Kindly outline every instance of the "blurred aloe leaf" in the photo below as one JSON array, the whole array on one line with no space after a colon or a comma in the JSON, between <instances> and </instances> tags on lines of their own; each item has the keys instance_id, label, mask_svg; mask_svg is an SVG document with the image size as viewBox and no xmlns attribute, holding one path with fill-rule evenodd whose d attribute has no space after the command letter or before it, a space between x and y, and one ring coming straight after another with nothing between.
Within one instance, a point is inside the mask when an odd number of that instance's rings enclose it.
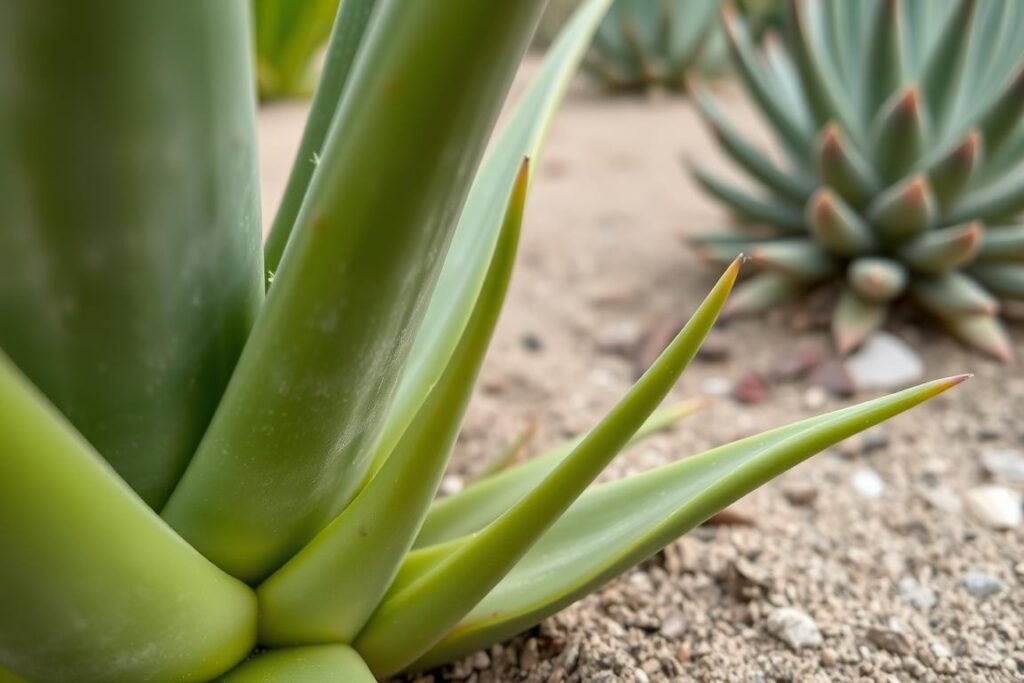
<instances>
[{"instance_id":1,"label":"blurred aloe leaf","mask_svg":"<svg viewBox=\"0 0 1024 683\"><path fill-rule=\"evenodd\" d=\"M340 0L251 0L255 29L257 79L260 97L264 99L305 96L312 92L317 76L316 54L327 40Z\"/></svg>"},{"instance_id":2,"label":"blurred aloe leaf","mask_svg":"<svg viewBox=\"0 0 1024 683\"><path fill-rule=\"evenodd\" d=\"M217 683L325 683L332 680L341 683L375 683L376 679L356 652L346 645L325 644L273 650L258 655L242 664L221 678L217 679Z\"/></svg>"}]
</instances>

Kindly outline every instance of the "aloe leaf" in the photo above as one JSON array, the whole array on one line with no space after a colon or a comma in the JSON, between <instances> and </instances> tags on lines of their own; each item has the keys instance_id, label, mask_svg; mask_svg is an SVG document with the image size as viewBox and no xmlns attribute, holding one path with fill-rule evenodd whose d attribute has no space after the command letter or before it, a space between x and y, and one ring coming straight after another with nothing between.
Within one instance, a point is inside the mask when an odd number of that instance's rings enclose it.
<instances>
[{"instance_id":1,"label":"aloe leaf","mask_svg":"<svg viewBox=\"0 0 1024 683\"><path fill-rule=\"evenodd\" d=\"M385 464L351 504L308 544L260 586L257 593L260 601L260 642L271 645L294 644L309 642L351 642L376 606L414 540L447 465L485 353L505 297L515 258L527 187L528 164L524 161L511 199L503 229L477 304L451 361Z\"/></svg>"},{"instance_id":2,"label":"aloe leaf","mask_svg":"<svg viewBox=\"0 0 1024 683\"><path fill-rule=\"evenodd\" d=\"M253 12L255 20L257 72L260 95L263 99L306 95L312 90L315 52L328 37L338 5L338 0L309 0L302 2L287 0L253 0Z\"/></svg>"},{"instance_id":3,"label":"aloe leaf","mask_svg":"<svg viewBox=\"0 0 1024 683\"><path fill-rule=\"evenodd\" d=\"M991 222L1012 217L1024 208L1024 161L1008 172L988 183L969 190L953 208L944 221L952 224L974 220Z\"/></svg>"},{"instance_id":4,"label":"aloe leaf","mask_svg":"<svg viewBox=\"0 0 1024 683\"><path fill-rule=\"evenodd\" d=\"M999 261L1024 261L1024 225L996 226L988 225L983 233L981 247L977 260L986 262Z\"/></svg>"},{"instance_id":5,"label":"aloe leaf","mask_svg":"<svg viewBox=\"0 0 1024 683\"><path fill-rule=\"evenodd\" d=\"M778 239L774 237L757 237L727 233L714 233L700 235L689 240L696 256L706 263L721 268L725 268L735 260L737 256L747 254L757 245Z\"/></svg>"},{"instance_id":6,"label":"aloe leaf","mask_svg":"<svg viewBox=\"0 0 1024 683\"><path fill-rule=\"evenodd\" d=\"M1012 343L1005 327L997 315L987 314L974 314L944 317L940 318L946 328L966 345L984 352L1005 363L1010 363L1014 361L1015 355Z\"/></svg>"},{"instance_id":7,"label":"aloe leaf","mask_svg":"<svg viewBox=\"0 0 1024 683\"><path fill-rule=\"evenodd\" d=\"M323 683L334 681L341 683L375 683L376 679L356 652L346 645L326 644L275 650L262 653L217 680L218 683Z\"/></svg>"},{"instance_id":8,"label":"aloe leaf","mask_svg":"<svg viewBox=\"0 0 1024 683\"><path fill-rule=\"evenodd\" d=\"M751 251L749 255L754 262L768 270L781 272L802 283L811 283L825 278L836 273L839 265L835 258L814 239L793 238L771 241L756 245Z\"/></svg>"},{"instance_id":9,"label":"aloe leaf","mask_svg":"<svg viewBox=\"0 0 1024 683\"><path fill-rule=\"evenodd\" d=\"M520 632L566 606L668 544L720 510L790 468L839 441L917 405L961 382L961 376L925 384L899 393L758 435L616 482L602 485L584 494L517 565L462 621L410 668L421 669L459 657Z\"/></svg>"},{"instance_id":10,"label":"aloe leaf","mask_svg":"<svg viewBox=\"0 0 1024 683\"><path fill-rule=\"evenodd\" d=\"M758 312L790 300L796 296L804 288L797 280L781 272L764 272L756 275L741 283L737 286L733 295L723 311L723 315L732 316Z\"/></svg>"},{"instance_id":11,"label":"aloe leaf","mask_svg":"<svg viewBox=\"0 0 1024 683\"><path fill-rule=\"evenodd\" d=\"M935 275L960 267L972 261L979 252L983 237L983 228L981 222L976 221L968 224L929 231L903 245L899 249L900 256L905 262L917 271Z\"/></svg>"},{"instance_id":12,"label":"aloe leaf","mask_svg":"<svg viewBox=\"0 0 1024 683\"><path fill-rule=\"evenodd\" d=\"M840 255L851 256L873 250L878 246L879 241L868 224L832 190L825 188L818 191L807 204L806 219L809 231L828 249Z\"/></svg>"},{"instance_id":13,"label":"aloe leaf","mask_svg":"<svg viewBox=\"0 0 1024 683\"><path fill-rule=\"evenodd\" d=\"M772 30L768 30L762 38L762 47L764 63L770 75L774 77L774 84L779 89L782 103L790 110L796 120L805 122L809 125L812 119L804 93L799 73L780 37Z\"/></svg>"},{"instance_id":14,"label":"aloe leaf","mask_svg":"<svg viewBox=\"0 0 1024 683\"><path fill-rule=\"evenodd\" d=\"M378 0L345 0L340 3L328 43L323 67L284 192L264 247L265 275L267 288L279 265L286 245L291 234L317 165L330 127L352 70L366 29ZM257 27L272 20L257 22ZM276 7L280 3L275 1L268 4Z\"/></svg>"},{"instance_id":15,"label":"aloe leaf","mask_svg":"<svg viewBox=\"0 0 1024 683\"><path fill-rule=\"evenodd\" d=\"M144 680L206 681L228 669L247 655L255 642L256 602L252 590L222 572L181 540L115 473L15 367L8 358L0 352L0 545L0 637L3 665L30 680L39 682L128 683Z\"/></svg>"},{"instance_id":16,"label":"aloe leaf","mask_svg":"<svg viewBox=\"0 0 1024 683\"><path fill-rule=\"evenodd\" d=\"M980 313L991 314L999 313L999 301L975 280L961 272L953 271L936 277L915 278L910 287L911 294L926 308L936 315L946 317Z\"/></svg>"},{"instance_id":17,"label":"aloe leaf","mask_svg":"<svg viewBox=\"0 0 1024 683\"><path fill-rule=\"evenodd\" d=\"M29 683L27 680L0 665L0 683Z\"/></svg>"},{"instance_id":18,"label":"aloe leaf","mask_svg":"<svg viewBox=\"0 0 1024 683\"><path fill-rule=\"evenodd\" d=\"M910 278L906 267L901 262L881 256L865 256L854 259L849 265L847 271L847 279L852 289L866 300L877 303L884 303L892 301L904 292Z\"/></svg>"},{"instance_id":19,"label":"aloe leaf","mask_svg":"<svg viewBox=\"0 0 1024 683\"><path fill-rule=\"evenodd\" d=\"M878 192L880 188L880 182L874 170L863 156L845 137L836 123L830 121L824 128L818 145L817 156L818 169L824 182L855 208L863 209Z\"/></svg>"},{"instance_id":20,"label":"aloe leaf","mask_svg":"<svg viewBox=\"0 0 1024 683\"><path fill-rule=\"evenodd\" d=\"M970 269L970 274L990 291L1003 297L1017 299L1024 299L1024 263L1003 262L978 264Z\"/></svg>"},{"instance_id":21,"label":"aloe leaf","mask_svg":"<svg viewBox=\"0 0 1024 683\"><path fill-rule=\"evenodd\" d=\"M796 202L803 203L814 189L813 183L802 173L782 170L755 145L745 138L726 118L718 105L708 91L701 87L693 87L692 91L700 113L722 147L730 157L753 177L775 193Z\"/></svg>"},{"instance_id":22,"label":"aloe leaf","mask_svg":"<svg viewBox=\"0 0 1024 683\"><path fill-rule=\"evenodd\" d=\"M932 44L927 61L922 71L921 84L926 107L936 131L942 131L949 122L948 117L954 109L954 105L965 74L971 31L978 0L958 0L953 11L948 14L943 28L936 41ZM923 5L928 4L919 2L911 4Z\"/></svg>"},{"instance_id":23,"label":"aloe leaf","mask_svg":"<svg viewBox=\"0 0 1024 683\"><path fill-rule=\"evenodd\" d=\"M982 163L982 141L980 132L976 129L971 129L964 139L936 161L928 171L928 175L935 192L941 211L948 212L955 204Z\"/></svg>"},{"instance_id":24,"label":"aloe leaf","mask_svg":"<svg viewBox=\"0 0 1024 683\"><path fill-rule=\"evenodd\" d=\"M262 301L259 206L253 87L246 0L205 1L113 0L96 3L0 3L0 91L0 251L6 263L0 272L0 346L115 469L154 508L163 504L193 454L224 390Z\"/></svg>"},{"instance_id":25,"label":"aloe leaf","mask_svg":"<svg viewBox=\"0 0 1024 683\"><path fill-rule=\"evenodd\" d=\"M354 643L378 677L401 671L423 654L483 598L608 464L664 398L699 347L721 309L737 275L739 259L727 271L682 331L621 401L546 478L498 518L428 572L397 592L389 593Z\"/></svg>"},{"instance_id":26,"label":"aloe leaf","mask_svg":"<svg viewBox=\"0 0 1024 683\"><path fill-rule=\"evenodd\" d=\"M986 147L992 150L998 149L1010 133L1017 127L1024 108L1024 66L1020 66L1014 73L1000 95L981 116L979 126L983 136Z\"/></svg>"},{"instance_id":27,"label":"aloe leaf","mask_svg":"<svg viewBox=\"0 0 1024 683\"><path fill-rule=\"evenodd\" d=\"M764 223L788 233L804 233L803 217L801 211L785 201L757 196L708 172L694 164L690 164L690 171L696 181L710 194L718 198L743 218Z\"/></svg>"},{"instance_id":28,"label":"aloe leaf","mask_svg":"<svg viewBox=\"0 0 1024 683\"><path fill-rule=\"evenodd\" d=\"M888 242L900 242L925 232L936 222L938 210L936 200L926 177L921 175L911 177L887 190L877 197L868 210L868 217L878 233Z\"/></svg>"},{"instance_id":29,"label":"aloe leaf","mask_svg":"<svg viewBox=\"0 0 1024 683\"><path fill-rule=\"evenodd\" d=\"M842 356L849 353L861 345L870 335L884 324L888 313L888 304L868 300L850 287L843 289L835 308L832 320L832 332L837 351Z\"/></svg>"},{"instance_id":30,"label":"aloe leaf","mask_svg":"<svg viewBox=\"0 0 1024 683\"><path fill-rule=\"evenodd\" d=\"M541 150L547 128L589 41L607 8L609 0L590 0L577 11L550 48L543 64L504 128L500 132L473 183L421 327L414 342L383 426L382 433L369 474L378 471L444 369L462 334L486 273L521 160L526 157L536 160Z\"/></svg>"},{"instance_id":31,"label":"aloe leaf","mask_svg":"<svg viewBox=\"0 0 1024 683\"><path fill-rule=\"evenodd\" d=\"M899 16L900 0L878 0L875 4L875 12L872 21L872 30L869 35L869 44L864 53L864 65L862 71L862 99L866 120L870 121L870 117L883 105L903 82L904 70L903 60L902 33L904 25Z\"/></svg>"},{"instance_id":32,"label":"aloe leaf","mask_svg":"<svg viewBox=\"0 0 1024 683\"><path fill-rule=\"evenodd\" d=\"M471 484L457 493L441 498L432 504L413 546L419 548L436 545L479 530L492 522L537 485L567 457L581 441L581 438ZM634 435L627 446L675 424L681 419L705 407L706 399L697 398L655 411Z\"/></svg>"},{"instance_id":33,"label":"aloe leaf","mask_svg":"<svg viewBox=\"0 0 1024 683\"><path fill-rule=\"evenodd\" d=\"M890 98L879 111L873 126L873 155L877 168L885 182L891 182L900 178L913 167L921 159L926 147L926 123L919 90L915 84L910 84Z\"/></svg>"},{"instance_id":34,"label":"aloe leaf","mask_svg":"<svg viewBox=\"0 0 1024 683\"><path fill-rule=\"evenodd\" d=\"M544 3L540 0L500 0L483 4L444 0L423 3L383 0L376 10L356 68L332 124L319 166L274 282L212 423L162 514L189 542L229 573L254 583L266 577L305 544L351 500L367 471L390 399L427 305L489 134Z\"/></svg>"}]
</instances>

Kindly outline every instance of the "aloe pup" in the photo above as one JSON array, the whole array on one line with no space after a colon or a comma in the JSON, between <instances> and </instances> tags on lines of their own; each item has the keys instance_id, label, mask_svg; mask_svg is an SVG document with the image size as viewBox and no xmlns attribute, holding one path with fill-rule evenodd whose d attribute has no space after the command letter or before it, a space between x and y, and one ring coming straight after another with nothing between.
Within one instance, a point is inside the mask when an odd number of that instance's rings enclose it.
<instances>
[{"instance_id":1,"label":"aloe pup","mask_svg":"<svg viewBox=\"0 0 1024 683\"><path fill-rule=\"evenodd\" d=\"M727 262L741 250L753 256L760 272L741 286L731 305L734 312L755 311L785 301L820 283L839 283L841 291L832 321L837 350L847 353L885 323L890 307L906 299L927 312L964 342L1007 362L1013 358L1013 347L999 315L1007 302L1024 298L1024 227L1016 219L1024 205L1024 130L1019 123L1024 106L1024 5L1016 0L790 0L786 38L770 37L759 51L743 18L727 8L722 15L733 61L750 97L773 132L783 156L777 160L749 141L710 94L700 90L697 100L704 118L725 152L759 189L752 192L694 166L697 182L737 214L742 234L703 236L694 242L711 263Z\"/></svg>"},{"instance_id":2,"label":"aloe pup","mask_svg":"<svg viewBox=\"0 0 1024 683\"><path fill-rule=\"evenodd\" d=\"M575 15L485 155L494 122L544 3L539 1L345 0L286 196L264 251L260 249L247 0L114 0L86 3L0 3L0 62L13 68L0 70L0 251L9 258L0 282L0 680L51 682L221 681L366 682L448 661L527 628L651 554L725 506L825 447L945 391L962 378L945 379L746 439L629 479L591 488L590 484L628 441L673 422L686 408L658 409L727 301L741 262L732 263L684 329L609 415L575 443L484 478L458 494L433 502L508 285L533 166L548 121L608 2L588 0Z\"/></svg>"}]
</instances>

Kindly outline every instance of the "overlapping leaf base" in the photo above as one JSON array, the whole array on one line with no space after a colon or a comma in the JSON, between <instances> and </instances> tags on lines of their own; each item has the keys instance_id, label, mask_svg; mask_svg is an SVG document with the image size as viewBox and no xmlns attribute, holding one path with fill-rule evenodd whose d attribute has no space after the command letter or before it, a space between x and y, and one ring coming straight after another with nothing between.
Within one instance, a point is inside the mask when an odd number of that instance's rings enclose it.
<instances>
[{"instance_id":1,"label":"overlapping leaf base","mask_svg":"<svg viewBox=\"0 0 1024 683\"><path fill-rule=\"evenodd\" d=\"M1012 222L1024 205L1024 130L1018 121L1024 108L1024 4L1014 0L790 0L787 39L769 36L758 50L743 19L727 9L722 16L733 60L752 99L769 124L786 158L782 165L747 140L706 91L698 94L701 112L725 152L761 189L751 192L694 167L697 182L739 215L743 235L708 235L694 240L701 255L711 262L723 263L742 251L753 256L761 272L739 287L731 309L735 312L759 310L791 298L820 282L841 282L842 289L832 321L838 351L848 353L884 322L892 304L907 298L929 312L962 341L1005 361L1012 360L1012 347L999 315L1005 301L1024 298L1024 226Z\"/></svg>"}]
</instances>

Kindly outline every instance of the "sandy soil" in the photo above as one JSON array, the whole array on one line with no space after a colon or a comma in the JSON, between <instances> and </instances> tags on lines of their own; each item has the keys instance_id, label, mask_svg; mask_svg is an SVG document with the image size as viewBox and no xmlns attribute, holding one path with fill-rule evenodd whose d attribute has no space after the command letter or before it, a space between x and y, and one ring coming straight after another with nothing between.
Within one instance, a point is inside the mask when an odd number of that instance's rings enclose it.
<instances>
[{"instance_id":1,"label":"sandy soil","mask_svg":"<svg viewBox=\"0 0 1024 683\"><path fill-rule=\"evenodd\" d=\"M979 459L986 450L1024 447L1024 379L1019 368L1005 368L963 349L923 322L906 316L891 329L920 350L929 378L974 371L973 381L886 426L867 440L825 453L740 503L749 524L702 527L622 578L513 641L414 680L525 681L874 681L905 680L1007 681L1024 679L1024 528L995 532L972 521L960 508L966 490L988 481ZM577 83L555 122L530 201L519 266L446 486L453 489L532 421L540 427L530 452L537 452L587 428L629 387L645 351L694 308L715 278L685 248L685 236L725 223L725 217L687 178L679 161L686 154L725 168L688 103L677 99L606 99ZM670 434L658 436L622 455L607 476L620 477L764 429L845 404L800 381L769 382L769 400L747 406L726 396ZM799 345L828 348L828 336L818 328L794 333L793 322L807 319L798 308L727 325L712 340L719 356L697 361L673 392L680 399L757 371L767 375ZM276 202L304 116L302 105L277 105L261 114L267 215ZM768 633L768 615L779 606L797 608L814 618L824 639L820 645L794 650ZM963 587L964 574L987 571L1001 582L1000 592L978 599ZM867 468L879 474L885 490L876 499L860 495L851 481ZM722 94L730 109L756 132L761 130L738 91L727 84ZM1018 354L1024 356L1024 330L1017 328Z\"/></svg>"}]
</instances>

